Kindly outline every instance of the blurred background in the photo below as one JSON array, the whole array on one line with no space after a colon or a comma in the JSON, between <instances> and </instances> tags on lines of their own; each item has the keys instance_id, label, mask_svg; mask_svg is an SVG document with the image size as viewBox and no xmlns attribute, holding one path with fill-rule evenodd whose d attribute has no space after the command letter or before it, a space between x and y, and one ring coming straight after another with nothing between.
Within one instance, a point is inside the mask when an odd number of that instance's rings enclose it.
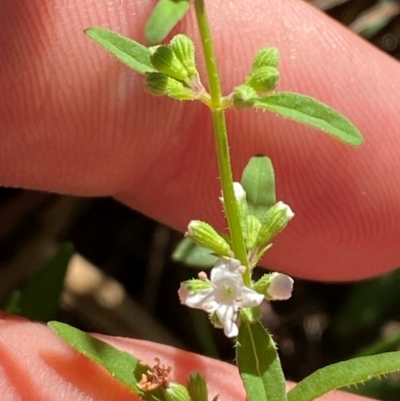
<instances>
[{"instance_id":1,"label":"blurred background","mask_svg":"<svg viewBox=\"0 0 400 401\"><path fill-rule=\"evenodd\" d=\"M193 277L197 271L172 262L171 256L182 235L127 208L110 199L84 199L30 191L0 188L0 305L11 311L23 313L33 319L57 319L87 331L145 339L175 346L231 362L235 356L232 342L224 337L222 331L210 328L206 314L180 306L176 291L180 281ZM354 284L326 284L297 280L294 295L290 301L265 305L263 318L266 325L278 343L284 369L288 379L298 381L322 366L358 355L365 355L400 349L400 270L378 278ZM308 0L395 58L400 59L400 1L388 0ZM391 375L382 380L375 380L350 390L382 400L400 401L400 375ZM67 269L55 269L46 263L53 258L65 241L70 241L74 246L74 252L68 245L61 248L61 259L71 257ZM58 297L57 283L61 282L66 270L62 295L58 306L51 300ZM36 298L25 305L19 302L21 294L34 293ZM19 309L12 306L19 304Z\"/></svg>"}]
</instances>

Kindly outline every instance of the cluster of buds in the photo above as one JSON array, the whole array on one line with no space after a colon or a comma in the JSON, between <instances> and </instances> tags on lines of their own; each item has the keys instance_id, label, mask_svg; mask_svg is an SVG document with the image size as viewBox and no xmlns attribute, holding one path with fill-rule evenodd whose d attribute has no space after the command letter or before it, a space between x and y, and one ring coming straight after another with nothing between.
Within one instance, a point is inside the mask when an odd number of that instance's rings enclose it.
<instances>
[{"instance_id":1,"label":"cluster of buds","mask_svg":"<svg viewBox=\"0 0 400 401\"><path fill-rule=\"evenodd\" d=\"M263 300L285 300L291 297L293 286L293 279L285 274L275 273L265 274L256 282L248 286L244 284L243 275L246 269L252 269L266 250L272 245L271 239L284 228L295 215L288 206L282 202L278 202L267 210L262 220L249 213L245 191L240 183L234 183L235 196L241 221L241 227L245 237L245 243L248 254L248 267L241 265L240 261L235 259L228 240L221 235L209 224L201 221L190 221L186 235L199 245L210 249L219 257L211 271L209 279L205 272L199 273L198 279L194 279L183 282L178 292L181 303L193 308L204 310L210 315L210 320L215 327L223 328L226 337L236 337L238 332L239 311L259 306Z\"/></svg>"},{"instance_id":2,"label":"cluster of buds","mask_svg":"<svg viewBox=\"0 0 400 401\"><path fill-rule=\"evenodd\" d=\"M195 61L195 51L193 42L185 35L179 34L174 37L168 45L159 45L150 48L151 54L150 61L156 72L147 73L146 78L146 86L153 95L160 96L165 95L178 100L193 100L197 99L207 103L209 102L209 95L203 86L200 80Z\"/></svg>"},{"instance_id":3,"label":"cluster of buds","mask_svg":"<svg viewBox=\"0 0 400 401\"><path fill-rule=\"evenodd\" d=\"M279 60L279 50L273 47L266 47L259 50L256 54L249 72L244 83L236 88L231 96L234 107L241 109L242 108L251 108L259 97L259 93L264 93L274 90L278 83L280 76L278 68Z\"/></svg>"}]
</instances>

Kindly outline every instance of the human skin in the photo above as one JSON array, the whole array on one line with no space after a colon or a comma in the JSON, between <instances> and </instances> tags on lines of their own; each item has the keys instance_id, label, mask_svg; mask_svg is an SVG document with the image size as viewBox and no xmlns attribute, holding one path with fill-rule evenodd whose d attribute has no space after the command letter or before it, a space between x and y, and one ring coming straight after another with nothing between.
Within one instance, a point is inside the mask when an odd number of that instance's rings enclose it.
<instances>
[{"instance_id":1,"label":"human skin","mask_svg":"<svg viewBox=\"0 0 400 401\"><path fill-rule=\"evenodd\" d=\"M0 70L0 184L84 196L112 196L130 206L177 229L184 230L190 219L204 219L224 228L220 211L218 177L209 112L202 104L154 98L143 91L142 77L126 68L82 34L83 29L95 25L110 28L143 42L143 28L154 3L149 1L2 0L0 7L0 46L2 57ZM227 113L234 172L237 180L249 157L256 153L265 153L271 157L276 168L278 198L292 206L296 216L265 257L264 264L291 275L320 280L355 280L380 274L397 267L400 259L400 206L399 131L400 69L398 63L304 3L293 0L235 0L227 2L207 1L224 90L227 94L234 85L240 84L257 49L266 45L276 45L282 53L280 90L296 91L316 97L349 116L365 135L365 144L359 148L352 148L309 128L261 112L247 111ZM193 14L178 26L198 43ZM28 339L32 355L37 351L36 339ZM198 54L199 68L204 78L204 63Z\"/></svg>"},{"instance_id":2,"label":"human skin","mask_svg":"<svg viewBox=\"0 0 400 401\"><path fill-rule=\"evenodd\" d=\"M0 314L0 386L2 394L2 401L55 401L109 401L114 400L135 401L139 399L101 367L79 354L41 323L33 323L17 317L9 317ZM167 346L137 340L97 335L97 337L110 343L120 349L132 353L149 365L154 365L154 358L159 357L163 364L173 367L170 379L184 384L190 371L201 371L206 377L209 388L210 397L221 393L220 401L245 401L245 394L237 370L234 366ZM363 397L337 392L333 392L319 399L323 401L366 401Z\"/></svg>"}]
</instances>

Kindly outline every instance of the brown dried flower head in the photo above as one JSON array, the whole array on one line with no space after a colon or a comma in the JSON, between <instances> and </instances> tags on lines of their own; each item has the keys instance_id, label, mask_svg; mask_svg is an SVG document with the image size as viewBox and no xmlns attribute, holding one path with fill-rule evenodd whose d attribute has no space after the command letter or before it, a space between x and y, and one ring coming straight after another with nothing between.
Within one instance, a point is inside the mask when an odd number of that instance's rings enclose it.
<instances>
[{"instance_id":1,"label":"brown dried flower head","mask_svg":"<svg viewBox=\"0 0 400 401\"><path fill-rule=\"evenodd\" d=\"M142 374L142 377L140 381L137 385L139 389L146 392L154 390L158 388L168 388L169 384L169 374L173 368L170 366L166 366L162 364L160 358L154 357L156 364L152 368L148 370L146 374Z\"/></svg>"}]
</instances>

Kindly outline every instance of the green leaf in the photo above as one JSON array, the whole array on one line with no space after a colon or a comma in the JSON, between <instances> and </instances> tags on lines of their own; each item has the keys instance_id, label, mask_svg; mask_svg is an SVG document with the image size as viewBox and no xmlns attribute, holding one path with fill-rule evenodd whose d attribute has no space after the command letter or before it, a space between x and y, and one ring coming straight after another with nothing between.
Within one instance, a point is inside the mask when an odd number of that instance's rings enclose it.
<instances>
[{"instance_id":1,"label":"green leaf","mask_svg":"<svg viewBox=\"0 0 400 401\"><path fill-rule=\"evenodd\" d=\"M248 205L248 211L250 215L254 215L260 220L262 220L265 214L270 207L275 204L276 200L275 189L275 180L273 166L271 160L267 157L262 155L258 155L251 158L244 170L241 179L241 183L246 193L246 197Z\"/></svg>"},{"instance_id":2,"label":"green leaf","mask_svg":"<svg viewBox=\"0 0 400 401\"><path fill-rule=\"evenodd\" d=\"M184 238L178 245L172 255L172 259L177 262L179 262L191 267L205 269L210 268L214 265L218 258L217 256L213 254L211 250L202 247L193 242L190 238Z\"/></svg>"},{"instance_id":3,"label":"green leaf","mask_svg":"<svg viewBox=\"0 0 400 401\"><path fill-rule=\"evenodd\" d=\"M146 25L145 32L146 39L150 44L154 45L159 43L166 38L166 37L175 26L184 16L189 9L190 5L189 0L160 0L154 9Z\"/></svg>"},{"instance_id":4,"label":"green leaf","mask_svg":"<svg viewBox=\"0 0 400 401\"><path fill-rule=\"evenodd\" d=\"M372 378L394 372L400 371L400 352L391 352L378 355L355 358L350 360L333 364L318 370L297 384L293 389L288 392L288 401L312 401L333 390L346 386L362 383Z\"/></svg>"},{"instance_id":5,"label":"green leaf","mask_svg":"<svg viewBox=\"0 0 400 401\"><path fill-rule=\"evenodd\" d=\"M254 324L250 324L242 321L240 325L238 340L236 347L236 356L238 368L245 388L248 401L286 401L285 380L275 345L271 337L260 322Z\"/></svg>"},{"instance_id":6,"label":"green leaf","mask_svg":"<svg viewBox=\"0 0 400 401\"><path fill-rule=\"evenodd\" d=\"M328 106L310 97L301 95L296 93L284 92L277 92L279 93L267 94L256 101L254 107L268 110L287 118L306 124L332 135L338 139L350 145L361 145L363 142L363 136L359 131L347 118Z\"/></svg>"},{"instance_id":7,"label":"green leaf","mask_svg":"<svg viewBox=\"0 0 400 401\"><path fill-rule=\"evenodd\" d=\"M98 27L93 27L85 30L85 34L105 49L112 53L117 59L132 69L140 73L144 74L157 71L152 66L150 59L150 52L148 48L129 38L122 36L115 32Z\"/></svg>"},{"instance_id":8,"label":"green leaf","mask_svg":"<svg viewBox=\"0 0 400 401\"><path fill-rule=\"evenodd\" d=\"M9 313L14 313L28 318L34 320L47 321L54 318L59 306L59 301L63 288L64 279L67 271L68 265L74 251L72 243L64 243L60 248L54 258L50 261L41 269L32 275L32 276L23 287L12 294L6 308Z\"/></svg>"},{"instance_id":9,"label":"green leaf","mask_svg":"<svg viewBox=\"0 0 400 401\"><path fill-rule=\"evenodd\" d=\"M146 373L150 367L143 364L136 358L127 352L121 351L114 347L100 340L93 337L82 331L63 323L53 321L48 323L48 326L59 336L77 351L81 353L93 361L101 365L114 377L129 388L133 393L137 394L142 398L149 401L161 400L165 398L162 394L161 389L155 390L151 392L143 392L137 386L138 381L140 381L142 373Z\"/></svg>"}]
</instances>

